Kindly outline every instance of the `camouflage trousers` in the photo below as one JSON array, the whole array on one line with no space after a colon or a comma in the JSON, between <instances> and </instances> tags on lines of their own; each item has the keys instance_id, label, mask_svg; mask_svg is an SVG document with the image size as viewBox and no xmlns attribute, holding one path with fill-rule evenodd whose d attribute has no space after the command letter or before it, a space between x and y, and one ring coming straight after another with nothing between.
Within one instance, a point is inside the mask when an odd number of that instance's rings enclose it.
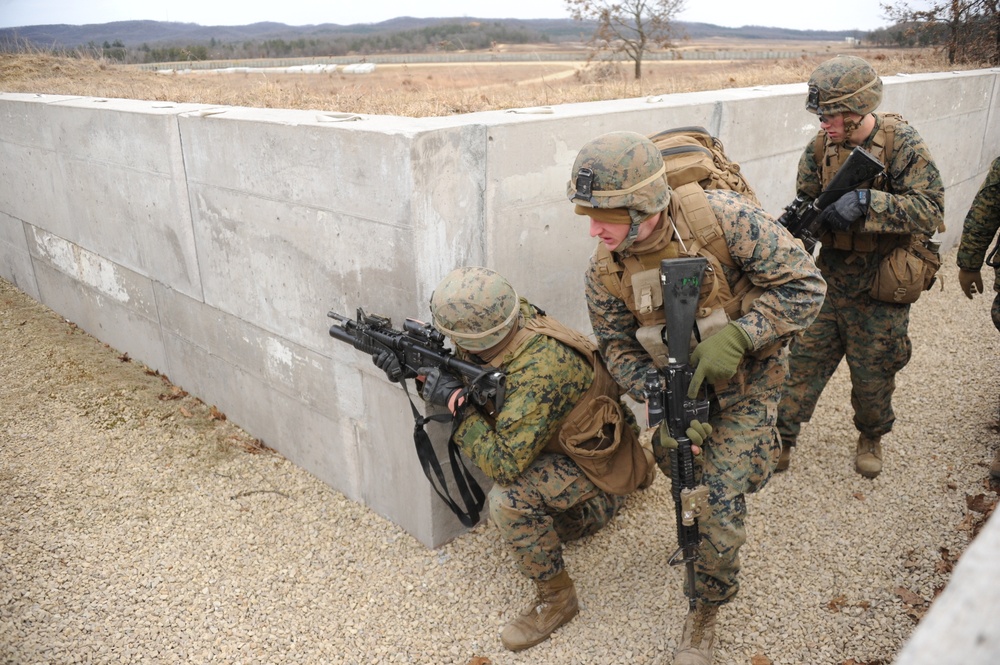
<instances>
[{"instance_id":1,"label":"camouflage trousers","mask_svg":"<svg viewBox=\"0 0 1000 665\"><path fill-rule=\"evenodd\" d=\"M740 570L739 550L746 540L745 520L747 511L745 496L764 487L774 471L780 452L776 423L780 390L776 388L747 398L721 411L711 413L709 421L713 429L695 469L696 481L709 489L708 509L697 522L702 539L696 564L696 593L701 600L720 603L731 599L739 590L738 574ZM658 444L654 450L660 470L670 479L669 452Z\"/></svg>"},{"instance_id":2,"label":"camouflage trousers","mask_svg":"<svg viewBox=\"0 0 1000 665\"><path fill-rule=\"evenodd\" d=\"M828 278L828 291L818 317L790 346L789 373L779 411L779 431L784 441L794 444L803 423L809 421L822 392L841 361L846 356L852 386L851 397L855 426L860 433L873 437L879 437L891 431L895 418L892 403L896 375L910 360L912 348L908 334L909 306L875 301L866 294L871 282L866 271L856 276L836 274ZM826 277L828 267L822 266Z\"/></svg>"},{"instance_id":3,"label":"camouflage trousers","mask_svg":"<svg viewBox=\"0 0 1000 665\"><path fill-rule=\"evenodd\" d=\"M495 483L489 494L490 515L509 547L516 565L524 575L535 581L545 581L563 572L562 544L595 533L610 521L625 502L626 497L609 494L597 488L568 456L556 454L541 454L512 484L504 486Z\"/></svg>"}]
</instances>

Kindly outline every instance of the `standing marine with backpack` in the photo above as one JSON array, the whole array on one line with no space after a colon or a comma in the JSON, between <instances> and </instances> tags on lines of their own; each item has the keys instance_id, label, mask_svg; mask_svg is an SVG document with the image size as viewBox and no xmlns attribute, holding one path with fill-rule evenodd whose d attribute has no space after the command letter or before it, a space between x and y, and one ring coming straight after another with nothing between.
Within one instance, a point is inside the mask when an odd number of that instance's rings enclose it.
<instances>
[{"instance_id":1,"label":"standing marine with backpack","mask_svg":"<svg viewBox=\"0 0 1000 665\"><path fill-rule=\"evenodd\" d=\"M779 411L779 428L783 447L779 470L786 469L802 423L808 421L825 386L845 356L850 372L855 426L859 432L855 456L855 471L867 478L875 478L882 471L882 437L891 430L895 418L891 401L897 373L908 363L912 351L908 331L910 305L930 282L941 261L935 250L927 248L931 234L943 230L944 188L940 174L920 134L897 114L874 113L882 99L882 81L869 63L855 56L837 56L819 65L810 76L806 109L819 117L820 131L807 145L799 161L796 192L807 201L817 198L855 146L865 149L885 165L885 172L866 186L845 193L820 213L828 231L819 237L822 244L817 261L830 290L815 323L792 343L789 378ZM918 288L899 283L898 277L914 271L922 283Z\"/></svg>"},{"instance_id":2,"label":"standing marine with backpack","mask_svg":"<svg viewBox=\"0 0 1000 665\"><path fill-rule=\"evenodd\" d=\"M707 510L697 519L702 538L695 569L696 606L689 612L674 656L676 665L711 664L717 609L738 592L739 550L745 539L746 494L762 489L775 469L780 449L776 426L778 403L787 368L786 351L788 339L810 324L819 311L826 285L811 257L756 202L751 189L725 178L738 173L738 166L727 161L717 140L695 150L662 150L649 138L633 132L610 132L587 143L576 157L567 192L577 214L590 218L590 235L600 239L585 277L585 293L593 330L610 372L631 397L642 403L645 373L663 359L661 327L665 319L659 291L659 267L662 259L697 256L709 259L699 302L697 326L700 340L690 359L696 370L689 394L696 393L704 380L710 400L708 428L687 434L701 450L695 476L709 491ZM667 451L678 443L663 429L653 441L657 461L668 478Z\"/></svg>"}]
</instances>

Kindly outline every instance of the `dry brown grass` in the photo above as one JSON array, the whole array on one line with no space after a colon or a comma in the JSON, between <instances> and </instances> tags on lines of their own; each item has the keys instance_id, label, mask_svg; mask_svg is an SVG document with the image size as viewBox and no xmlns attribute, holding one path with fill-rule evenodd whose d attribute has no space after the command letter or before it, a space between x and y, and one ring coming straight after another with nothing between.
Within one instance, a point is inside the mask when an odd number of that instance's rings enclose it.
<instances>
[{"instance_id":1,"label":"dry brown grass","mask_svg":"<svg viewBox=\"0 0 1000 665\"><path fill-rule=\"evenodd\" d=\"M97 60L65 58L33 53L0 55L0 91L59 94L273 108L302 109L333 112L420 117L441 116L488 110L508 109L717 89L803 82L818 63L835 54L842 44L827 44L825 54L775 60L693 60L645 62L641 81L633 80L631 65L587 65L579 61L397 65L379 65L373 73L365 75L344 74L206 73L167 74L150 72ZM852 51L872 62L881 75L952 70L941 54L928 50Z\"/></svg>"}]
</instances>

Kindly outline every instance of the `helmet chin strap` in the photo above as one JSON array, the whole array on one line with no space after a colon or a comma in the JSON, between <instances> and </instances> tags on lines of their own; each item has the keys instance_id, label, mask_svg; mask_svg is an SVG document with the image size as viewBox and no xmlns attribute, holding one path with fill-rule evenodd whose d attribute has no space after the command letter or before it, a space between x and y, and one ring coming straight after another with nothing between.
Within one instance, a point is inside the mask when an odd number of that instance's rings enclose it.
<instances>
[{"instance_id":1,"label":"helmet chin strap","mask_svg":"<svg viewBox=\"0 0 1000 665\"><path fill-rule=\"evenodd\" d=\"M614 250L618 252L626 250L632 246L636 240L640 229L641 221L635 221L634 218L629 228L628 233L621 243Z\"/></svg>"},{"instance_id":2,"label":"helmet chin strap","mask_svg":"<svg viewBox=\"0 0 1000 665\"><path fill-rule=\"evenodd\" d=\"M643 211L629 208L628 211L631 222L627 235L614 251L619 252L629 249L637 240L642 224L653 216ZM663 212L660 214L667 214Z\"/></svg>"},{"instance_id":3,"label":"helmet chin strap","mask_svg":"<svg viewBox=\"0 0 1000 665\"><path fill-rule=\"evenodd\" d=\"M845 116L843 121L844 133L844 138L842 143L849 144L851 135L861 127L867 114L865 116L861 116L859 120L849 119Z\"/></svg>"}]
</instances>

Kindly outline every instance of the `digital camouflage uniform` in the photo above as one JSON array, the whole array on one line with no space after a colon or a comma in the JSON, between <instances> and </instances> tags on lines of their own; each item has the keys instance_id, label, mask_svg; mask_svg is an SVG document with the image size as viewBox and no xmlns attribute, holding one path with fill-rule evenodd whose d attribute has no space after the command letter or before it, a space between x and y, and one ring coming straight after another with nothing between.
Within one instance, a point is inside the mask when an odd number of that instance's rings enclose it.
<instances>
[{"instance_id":1,"label":"digital camouflage uniform","mask_svg":"<svg viewBox=\"0 0 1000 665\"><path fill-rule=\"evenodd\" d=\"M985 180L976 195L964 221L963 231L957 257L957 264L960 269L977 272L981 269L990 246L1000 227L1000 156L994 160ZM992 308L992 317L996 327L1000 330L1000 266L995 266L994 290L999 294L994 298Z\"/></svg>"},{"instance_id":2,"label":"digital camouflage uniform","mask_svg":"<svg viewBox=\"0 0 1000 665\"><path fill-rule=\"evenodd\" d=\"M764 290L749 312L735 321L751 339L753 348L743 359L734 378L712 394L709 424L713 427L696 472L699 482L709 487L709 511L698 519L700 533L704 535L696 567L696 594L705 601L720 603L738 593L739 549L746 539L744 521L746 514L745 494L762 489L772 474L780 448L776 430L777 408L787 367L785 341L809 324L818 311L825 290L824 281L809 255L765 212L735 192L709 189L705 194L725 236L735 268L724 267L726 280L734 286L742 274ZM614 377L637 401L644 401L643 386L646 371L653 367L652 359L635 338L640 325L628 302L610 292L602 280L597 262L593 258L585 278L586 297L591 321L600 348ZM656 450L661 470L669 477L667 450ZM624 252L639 254L652 250L647 242L637 242Z\"/></svg>"},{"instance_id":3,"label":"digital camouflage uniform","mask_svg":"<svg viewBox=\"0 0 1000 665\"><path fill-rule=\"evenodd\" d=\"M626 498L599 490L568 455L541 453L549 440L559 429L569 413L585 394L593 379L593 370L588 361L571 348L548 336L539 334L499 361L499 367L507 376L505 401L493 424L470 407L453 438L470 460L496 482L489 494L490 513L522 573L536 582L551 579L563 571L562 543L594 533L608 523L624 503ZM525 319L534 315L534 309L522 300L521 313ZM626 408L625 413L635 427L631 412Z\"/></svg>"},{"instance_id":4,"label":"digital camouflage uniform","mask_svg":"<svg viewBox=\"0 0 1000 665\"><path fill-rule=\"evenodd\" d=\"M912 347L908 335L909 305L876 301L868 295L882 256L878 249L867 251L834 249L830 234L824 234L817 262L829 288L818 319L791 344L790 371L779 413L779 430L784 441L793 445L802 425L811 418L821 393L845 354L851 374L854 424L863 436L878 438L890 431L895 418L891 400L895 385L895 375L909 362ZM921 234L928 237L937 231L943 219L944 189L940 174L925 143L913 127L901 121L895 127L890 163L885 166L888 177L878 177L871 187L867 215L850 228L855 238L873 234L884 237L888 234ZM822 192L823 165L815 153L815 140L810 141L800 159L796 185L798 194L811 200ZM885 163L884 152L873 143L886 114L875 113L876 127L861 146ZM852 148L841 144L836 150L849 152Z\"/></svg>"}]
</instances>

